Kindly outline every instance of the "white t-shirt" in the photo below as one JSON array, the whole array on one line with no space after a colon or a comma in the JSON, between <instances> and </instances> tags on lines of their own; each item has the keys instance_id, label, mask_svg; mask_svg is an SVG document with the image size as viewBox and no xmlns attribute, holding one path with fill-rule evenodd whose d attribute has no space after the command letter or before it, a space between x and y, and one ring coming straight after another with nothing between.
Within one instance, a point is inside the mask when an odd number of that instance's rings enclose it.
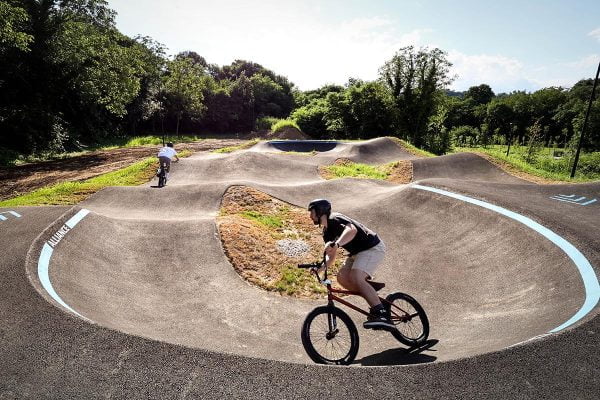
<instances>
[{"instance_id":1,"label":"white t-shirt","mask_svg":"<svg viewBox=\"0 0 600 400\"><path fill-rule=\"evenodd\" d=\"M158 153L158 157L167 157L172 160L175 155L176 157L177 153L173 148L164 146L166 147L161 148L159 152Z\"/></svg>"}]
</instances>

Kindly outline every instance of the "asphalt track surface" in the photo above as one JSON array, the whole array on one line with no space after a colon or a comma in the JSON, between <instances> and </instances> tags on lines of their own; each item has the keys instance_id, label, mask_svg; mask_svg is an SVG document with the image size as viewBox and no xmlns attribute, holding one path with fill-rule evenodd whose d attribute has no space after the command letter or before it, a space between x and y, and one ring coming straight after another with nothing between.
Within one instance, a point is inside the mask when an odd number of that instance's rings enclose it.
<instances>
[{"instance_id":1,"label":"asphalt track surface","mask_svg":"<svg viewBox=\"0 0 600 400\"><path fill-rule=\"evenodd\" d=\"M349 398L597 398L600 391L599 321L597 307L565 329L548 334L578 312L588 295L581 274L564 251L530 227L491 210L418 187L435 188L481 200L519 214L546 227L573 245L590 263L597 277L600 263L600 201L584 206L551 198L560 194L600 200L600 184L537 185L512 177L476 155L462 154L413 161L415 183L408 185L353 179L323 181L316 168L342 157L371 164L415 158L386 138L366 142L338 144L315 155L288 154L289 148L262 143L248 150L225 155L199 153L174 165L168 187L160 189L148 186L105 189L76 207L27 207L12 209L0 223L2 250L0 282L0 398L311 398L318 397ZM314 197L330 197L336 209L360 220L379 233L389 247L386 259L376 276L390 287L414 295L425 308L431 321L430 348L408 350L386 333L360 330L360 350L354 367L326 367L311 364L301 345L298 331L307 312L324 301L296 300L262 291L241 281L223 254L214 220L223 194L230 185L247 185L302 208ZM48 294L38 272L45 246L54 247L49 263L49 280L67 309ZM90 212L70 229L63 228L82 208ZM360 327L360 316L351 314ZM296 150L311 150L304 145Z\"/></svg>"}]
</instances>

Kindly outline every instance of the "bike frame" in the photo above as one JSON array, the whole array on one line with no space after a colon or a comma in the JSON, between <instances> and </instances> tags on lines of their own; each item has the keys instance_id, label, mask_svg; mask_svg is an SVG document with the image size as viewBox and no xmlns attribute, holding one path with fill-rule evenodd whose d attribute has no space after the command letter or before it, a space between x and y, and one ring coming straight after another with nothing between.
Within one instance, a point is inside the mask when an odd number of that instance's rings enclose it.
<instances>
[{"instance_id":1,"label":"bike frame","mask_svg":"<svg viewBox=\"0 0 600 400\"><path fill-rule=\"evenodd\" d=\"M370 313L355 305L350 302L345 300L335 294L343 294L357 296L361 296L360 293L343 289L336 289L332 287L331 282L327 283L327 270L325 270L325 279L321 280L317 272L313 270L313 272L320 283L326 285L328 294L328 305L334 307L336 301L366 316L370 316ZM418 315L417 313L411 315L406 311L390 302L386 298L378 297L383 304L390 304L390 317L392 321L405 322ZM400 311L400 315L392 309L392 307Z\"/></svg>"}]
</instances>

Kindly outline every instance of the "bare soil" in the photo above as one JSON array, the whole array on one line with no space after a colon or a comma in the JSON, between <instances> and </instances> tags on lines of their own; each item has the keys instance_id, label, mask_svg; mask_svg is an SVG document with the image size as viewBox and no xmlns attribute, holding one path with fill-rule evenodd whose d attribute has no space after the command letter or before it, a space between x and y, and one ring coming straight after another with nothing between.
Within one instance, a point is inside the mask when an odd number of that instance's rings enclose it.
<instances>
[{"instance_id":1,"label":"bare soil","mask_svg":"<svg viewBox=\"0 0 600 400\"><path fill-rule=\"evenodd\" d=\"M145 158L156 155L159 146L142 146L136 147L91 152L86 154L66 159L26 164L13 167L0 167L0 200L5 200L14 197L51 185L68 181L80 181L123 168ZM240 145L248 141L237 139L208 139L196 142L175 144L176 151L188 150L193 152L214 150L220 148Z\"/></svg>"},{"instance_id":2,"label":"bare soil","mask_svg":"<svg viewBox=\"0 0 600 400\"><path fill-rule=\"evenodd\" d=\"M324 244L318 227L314 226L307 211L272 197L253 188L241 186L233 186L224 194L217 223L223 248L231 263L240 276L248 282L263 289L294 297L309 298L321 298L325 292L323 288L307 270L297 269L297 263L311 263L321 258ZM282 239L301 240L311 249L305 254L298 257L288 256L278 248L277 241ZM278 217L282 223L279 227L267 226L244 216L244 212L252 212L263 217ZM335 275L345 258L345 251L336 260L336 265L332 269L330 279L335 283Z\"/></svg>"}]
</instances>

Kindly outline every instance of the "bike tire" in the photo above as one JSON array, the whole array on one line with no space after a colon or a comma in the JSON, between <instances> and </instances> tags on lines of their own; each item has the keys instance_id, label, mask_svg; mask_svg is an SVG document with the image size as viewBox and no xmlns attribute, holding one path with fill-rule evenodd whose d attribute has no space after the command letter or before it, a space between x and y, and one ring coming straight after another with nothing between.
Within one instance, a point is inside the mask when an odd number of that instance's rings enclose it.
<instances>
[{"instance_id":1,"label":"bike tire","mask_svg":"<svg viewBox=\"0 0 600 400\"><path fill-rule=\"evenodd\" d=\"M166 180L166 174L165 167L161 165L160 170L158 177L159 177L158 182L158 187L162 188L163 187L165 186Z\"/></svg>"},{"instance_id":2,"label":"bike tire","mask_svg":"<svg viewBox=\"0 0 600 400\"><path fill-rule=\"evenodd\" d=\"M396 329L389 332L400 342L405 345L411 347L415 347L421 345L428 339L429 333L429 323L428 318L423 308L415 299L408 295L400 292L396 292L388 295L385 300L384 304L389 313L392 308L398 315L409 314L413 316L406 321L402 321L392 318Z\"/></svg>"},{"instance_id":3,"label":"bike tire","mask_svg":"<svg viewBox=\"0 0 600 400\"><path fill-rule=\"evenodd\" d=\"M303 346L308 355L315 363L333 365L348 365L353 362L358 352L359 346L359 340L358 331L353 321L344 311L332 306L322 306L314 309L307 316L302 326L301 336ZM329 325L333 323L338 332L331 337Z\"/></svg>"}]
</instances>

